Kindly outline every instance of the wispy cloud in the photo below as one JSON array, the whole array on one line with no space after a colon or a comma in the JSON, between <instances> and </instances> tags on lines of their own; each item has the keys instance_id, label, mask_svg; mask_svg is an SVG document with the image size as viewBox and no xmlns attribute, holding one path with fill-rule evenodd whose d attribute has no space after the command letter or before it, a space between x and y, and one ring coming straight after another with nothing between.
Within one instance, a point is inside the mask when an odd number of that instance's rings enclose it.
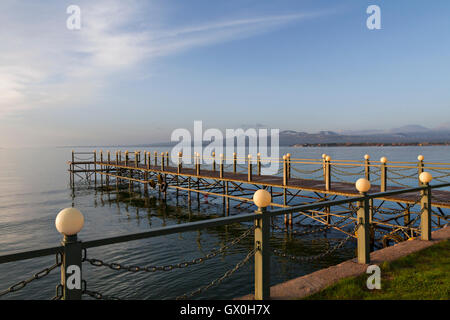
<instances>
[{"instance_id":1,"label":"wispy cloud","mask_svg":"<svg viewBox=\"0 0 450 320\"><path fill-rule=\"evenodd\" d=\"M243 19L232 19L224 17L222 21L207 22L203 24L169 28L153 27L135 22L144 20L146 12L137 2L109 1L91 1L79 3L82 10L82 29L78 31L70 31L65 28L65 15L58 19L48 19L43 22L14 16L27 8L16 8L12 12L10 2L1 11L2 27L0 49L0 119L9 116L14 116L33 108L71 106L92 100L97 90L108 84L112 75L136 66L145 61L165 56L194 48L251 36L285 26L289 23L316 16L318 14L297 14L251 17Z\"/></svg>"}]
</instances>

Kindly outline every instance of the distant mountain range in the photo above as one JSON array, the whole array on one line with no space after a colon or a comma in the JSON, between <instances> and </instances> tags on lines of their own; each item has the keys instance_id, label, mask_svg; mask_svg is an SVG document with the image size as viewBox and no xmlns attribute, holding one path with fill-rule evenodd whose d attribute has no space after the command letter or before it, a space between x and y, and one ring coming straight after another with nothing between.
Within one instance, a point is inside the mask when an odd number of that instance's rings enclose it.
<instances>
[{"instance_id":1,"label":"distant mountain range","mask_svg":"<svg viewBox=\"0 0 450 320\"><path fill-rule=\"evenodd\" d=\"M434 129L430 129L419 125L409 125L388 130L339 131L341 132L327 131L321 131L317 133L312 133L290 130L280 131L279 142L280 146L327 146L366 145L416 145L439 144L450 145L450 123ZM139 144L115 145L111 145L105 147L164 147L176 145L179 142L163 142L159 143ZM106 146L71 146L69 148L87 147L104 147ZM207 146L210 142L204 140L203 145ZM64 146L65 148L70 146Z\"/></svg>"},{"instance_id":2,"label":"distant mountain range","mask_svg":"<svg viewBox=\"0 0 450 320\"><path fill-rule=\"evenodd\" d=\"M280 131L280 146L322 145L326 145L335 144L339 145L352 144L450 144L450 125L444 125L435 129L431 129L418 125L409 125L388 130L377 130L345 131L338 132L328 131L321 131L317 133L313 133L299 132L291 130Z\"/></svg>"}]
</instances>

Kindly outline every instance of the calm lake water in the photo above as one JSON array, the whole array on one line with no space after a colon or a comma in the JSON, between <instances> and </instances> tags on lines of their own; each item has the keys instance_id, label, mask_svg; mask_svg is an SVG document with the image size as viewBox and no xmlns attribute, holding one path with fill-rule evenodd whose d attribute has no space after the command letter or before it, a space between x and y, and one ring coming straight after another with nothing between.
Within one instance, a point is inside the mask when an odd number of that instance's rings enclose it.
<instances>
[{"instance_id":1,"label":"calm lake water","mask_svg":"<svg viewBox=\"0 0 450 320\"><path fill-rule=\"evenodd\" d=\"M67 162L70 158L70 149L58 148L42 149L0 149L0 255L22 250L29 250L58 245L61 238L54 225L55 216L62 209L73 205L83 212L86 224L78 236L83 240L87 240L148 230L153 228L206 218L210 215L222 216L223 208L202 197L200 211L195 204L190 211L181 198L178 206L172 197L165 203L154 197L149 208L136 208L131 203L114 201L115 196L84 187L76 192L74 198L70 188ZM144 273L119 272L104 268L96 268L83 263L83 278L87 281L89 289L124 299L173 299L209 283L231 269L251 250L253 237L249 237L223 254L204 263L168 272ZM243 224L160 237L89 249L88 256L131 265L165 265L191 260L202 255L242 234L248 226ZM416 161L418 153L425 155L425 161L450 162L450 148L442 146L427 147L347 147L325 148L281 148L281 154L290 152L294 158L320 158L322 153L327 153L334 159L362 159L367 152L375 159L385 156L394 161ZM272 272L271 283L276 284L352 258L355 250L355 242L348 242L344 248L323 259L306 264L295 263L280 257L272 257L271 264ZM291 238L283 233L272 232L271 246L287 249L289 253L300 255L315 255L327 249L343 236L335 230L302 237ZM223 283L195 297L201 299L229 299L253 292L253 259ZM55 256L41 258L0 265L0 291L19 281L24 280L43 268L54 264ZM49 276L31 283L16 293L6 295L2 299L49 299L55 295L55 287L59 282L59 270L54 270Z\"/></svg>"}]
</instances>

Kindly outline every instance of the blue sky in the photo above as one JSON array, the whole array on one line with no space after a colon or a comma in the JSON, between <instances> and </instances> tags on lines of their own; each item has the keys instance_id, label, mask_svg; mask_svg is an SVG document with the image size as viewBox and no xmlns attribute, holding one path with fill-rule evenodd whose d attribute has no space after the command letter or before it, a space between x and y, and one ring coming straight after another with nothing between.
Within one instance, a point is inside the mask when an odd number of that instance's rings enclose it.
<instances>
[{"instance_id":1,"label":"blue sky","mask_svg":"<svg viewBox=\"0 0 450 320\"><path fill-rule=\"evenodd\" d=\"M60 1L19 1L2 0L0 10L0 147L55 145L131 144L168 141L173 128L192 128L194 120L203 120L204 127L233 128L261 124L267 127L302 131L384 129L410 124L420 124L431 128L450 123L450 1L364 1L360 0L324 1L264 1L260 0L218 1ZM67 30L66 25L66 7L76 3L81 9L81 30ZM381 7L381 30L369 30L366 26L366 8L373 3Z\"/></svg>"}]
</instances>

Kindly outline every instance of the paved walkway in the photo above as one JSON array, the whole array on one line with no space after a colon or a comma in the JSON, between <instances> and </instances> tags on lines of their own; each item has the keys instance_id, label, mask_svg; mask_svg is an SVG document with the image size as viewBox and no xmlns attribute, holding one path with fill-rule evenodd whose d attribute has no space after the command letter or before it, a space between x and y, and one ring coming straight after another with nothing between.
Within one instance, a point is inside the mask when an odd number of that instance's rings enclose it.
<instances>
[{"instance_id":1,"label":"paved walkway","mask_svg":"<svg viewBox=\"0 0 450 320\"><path fill-rule=\"evenodd\" d=\"M302 298L317 292L335 283L344 278L358 276L366 272L368 264L358 264L355 258L330 267L312 273L271 287L271 299L281 299L285 300ZM450 238L450 226L432 232L432 241L413 240L401 242L393 246L378 250L371 253L371 264L375 264L379 265L385 261L392 261L431 246L443 240ZM248 300L253 299L253 295L248 295L236 299L243 300Z\"/></svg>"}]
</instances>

